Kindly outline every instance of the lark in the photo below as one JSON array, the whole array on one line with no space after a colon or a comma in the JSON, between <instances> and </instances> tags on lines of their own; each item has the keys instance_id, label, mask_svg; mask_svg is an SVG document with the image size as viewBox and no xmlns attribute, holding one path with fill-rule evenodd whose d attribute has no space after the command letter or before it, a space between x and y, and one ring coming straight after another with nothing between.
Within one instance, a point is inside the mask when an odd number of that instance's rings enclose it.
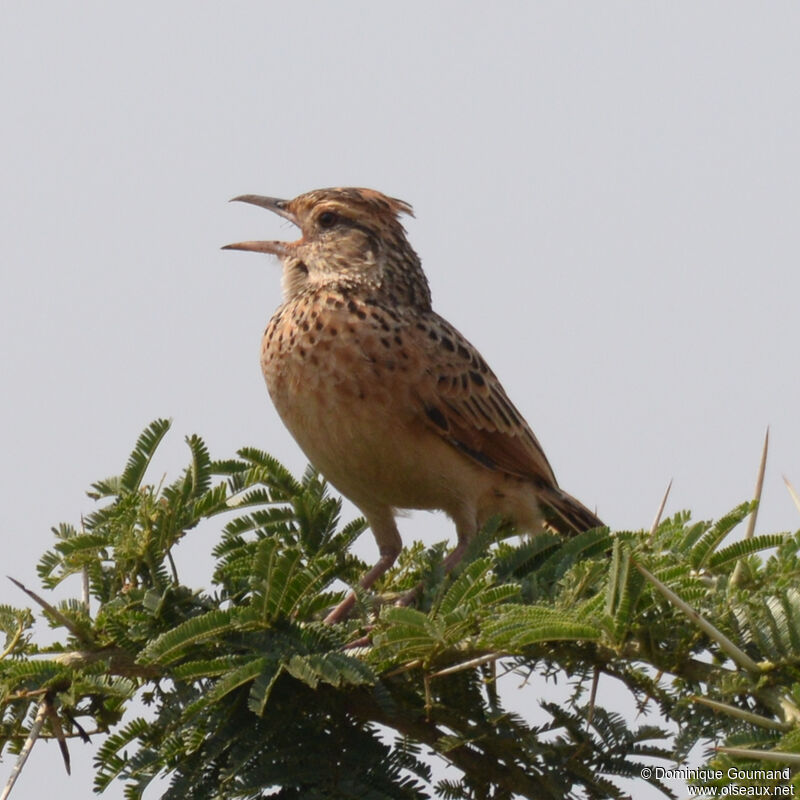
<instances>
[{"instance_id":1,"label":"lark","mask_svg":"<svg viewBox=\"0 0 800 800\"><path fill-rule=\"evenodd\" d=\"M482 525L495 514L511 520L520 532L538 533L545 527L568 536L602 525L594 513L561 489L537 438L477 349L432 308L428 282L417 255L408 240L399 216L413 214L411 205L371 189L331 188L307 192L289 200L249 194L234 199L270 210L297 226L303 235L296 241L246 241L224 248L274 254L282 263L283 301L268 323L261 346L261 365L270 396L282 420L312 464L363 513L377 542L380 558L359 583L367 591L394 563L403 546L394 517L398 509L442 510L454 521L458 542L443 563L448 572L456 566ZM344 619L356 601L352 592L325 618L329 624Z\"/></svg>"}]
</instances>

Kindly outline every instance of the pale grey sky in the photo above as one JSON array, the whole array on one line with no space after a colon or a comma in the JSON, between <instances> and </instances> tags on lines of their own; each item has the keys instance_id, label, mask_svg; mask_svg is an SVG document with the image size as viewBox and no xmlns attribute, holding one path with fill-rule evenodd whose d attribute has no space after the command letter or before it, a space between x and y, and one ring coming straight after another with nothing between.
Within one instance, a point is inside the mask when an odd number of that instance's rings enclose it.
<instances>
[{"instance_id":1,"label":"pale grey sky","mask_svg":"<svg viewBox=\"0 0 800 800\"><path fill-rule=\"evenodd\" d=\"M280 298L278 265L268 258L219 251L221 244L242 239L294 237L293 229L265 211L225 202L241 192L286 196L329 185L370 186L413 203L417 216L407 226L431 281L435 307L478 346L540 438L563 486L616 527L648 527L669 478L675 479L668 513L689 507L699 519L719 516L751 495L765 426L771 425L771 447L759 531L797 529L799 518L781 482L782 472L800 486L798 335L800 228L800 6L793 2L546 2L315 2L12 3L0 13L0 247L1 257L0 531L5 572L35 586L35 562L50 543L49 527L90 508L83 494L91 481L120 470L138 432L156 415L175 418L163 468L177 470L186 459L183 435L198 431L219 458L246 444L266 448L297 471L306 463L268 401L258 365L259 335ZM59 754L43 746L16 790L22 798L37 796ZM63 800L88 797L91 783L90 756L73 745L74 777L58 786ZM451 536L451 526L440 516L417 515L400 523L406 541ZM190 553L209 551L214 531L202 531L178 551L179 568L202 583L209 573ZM11 584L0 585L0 602L25 604ZM376 554L368 533L357 545L367 560Z\"/></svg>"}]
</instances>

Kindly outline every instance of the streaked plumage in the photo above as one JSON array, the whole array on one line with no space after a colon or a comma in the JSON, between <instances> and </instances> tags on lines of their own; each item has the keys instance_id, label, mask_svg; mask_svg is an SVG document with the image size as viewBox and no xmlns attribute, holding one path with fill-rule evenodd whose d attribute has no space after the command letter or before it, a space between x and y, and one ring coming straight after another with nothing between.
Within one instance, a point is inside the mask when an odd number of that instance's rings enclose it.
<instances>
[{"instance_id":1,"label":"streaked plumage","mask_svg":"<svg viewBox=\"0 0 800 800\"><path fill-rule=\"evenodd\" d=\"M366 589L393 563L402 545L394 520L395 508L442 509L455 521L459 544L446 560L448 569L457 563L468 541L488 518L497 513L511 518L521 531L535 532L543 523L563 534L572 534L603 524L592 512L560 489L539 442L477 350L457 330L432 310L429 283L397 217L412 210L407 204L369 189L315 190L288 201L251 195L235 198L273 210L299 226L303 237L295 242L244 242L228 247L277 254L283 263L284 301L270 321L262 341L261 362L268 389L279 414L312 463L365 514L378 543L382 558L361 582ZM327 618L332 622L342 617L353 603L350 597Z\"/></svg>"}]
</instances>

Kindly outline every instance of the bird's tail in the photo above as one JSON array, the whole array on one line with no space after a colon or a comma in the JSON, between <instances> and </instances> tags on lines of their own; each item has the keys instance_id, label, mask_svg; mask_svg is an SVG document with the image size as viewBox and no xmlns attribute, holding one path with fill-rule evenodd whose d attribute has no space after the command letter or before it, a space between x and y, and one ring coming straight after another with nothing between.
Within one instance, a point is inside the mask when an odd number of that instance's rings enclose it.
<instances>
[{"instance_id":1,"label":"bird's tail","mask_svg":"<svg viewBox=\"0 0 800 800\"><path fill-rule=\"evenodd\" d=\"M572 536L603 525L602 520L579 501L557 487L553 487L540 494L539 498L546 525L563 535Z\"/></svg>"}]
</instances>

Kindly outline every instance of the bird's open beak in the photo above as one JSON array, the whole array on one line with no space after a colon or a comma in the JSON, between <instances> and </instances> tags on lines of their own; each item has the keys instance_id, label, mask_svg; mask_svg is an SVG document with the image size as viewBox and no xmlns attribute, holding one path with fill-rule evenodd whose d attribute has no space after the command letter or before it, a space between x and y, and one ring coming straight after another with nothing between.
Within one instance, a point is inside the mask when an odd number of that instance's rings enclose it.
<instances>
[{"instance_id":1,"label":"bird's open beak","mask_svg":"<svg viewBox=\"0 0 800 800\"><path fill-rule=\"evenodd\" d=\"M242 195L232 198L231 202L244 202L259 206L273 212L299 226L297 218L288 208L288 201L283 199L254 195ZM226 245L222 249L249 251L273 254L283 258L287 253L287 243L279 241L247 241Z\"/></svg>"}]
</instances>

